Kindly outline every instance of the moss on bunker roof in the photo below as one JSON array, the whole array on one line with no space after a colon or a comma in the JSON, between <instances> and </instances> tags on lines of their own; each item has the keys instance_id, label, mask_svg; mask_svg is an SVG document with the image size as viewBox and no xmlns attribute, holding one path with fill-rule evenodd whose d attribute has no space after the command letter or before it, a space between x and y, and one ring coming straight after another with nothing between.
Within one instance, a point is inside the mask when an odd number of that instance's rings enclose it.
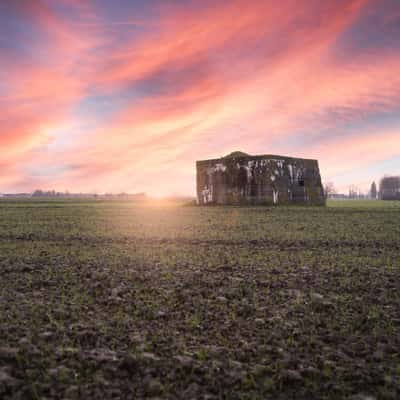
<instances>
[{"instance_id":1,"label":"moss on bunker roof","mask_svg":"<svg viewBox=\"0 0 400 400\"><path fill-rule=\"evenodd\" d=\"M225 156L224 158L231 158L246 157L250 156L249 154L239 151L235 151Z\"/></svg>"}]
</instances>

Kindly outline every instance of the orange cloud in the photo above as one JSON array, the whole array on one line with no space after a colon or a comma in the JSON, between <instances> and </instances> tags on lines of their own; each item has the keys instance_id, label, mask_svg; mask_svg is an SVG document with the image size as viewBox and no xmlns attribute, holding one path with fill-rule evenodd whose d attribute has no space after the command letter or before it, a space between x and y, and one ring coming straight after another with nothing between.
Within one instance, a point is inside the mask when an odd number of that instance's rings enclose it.
<instances>
[{"instance_id":1,"label":"orange cloud","mask_svg":"<svg viewBox=\"0 0 400 400\"><path fill-rule=\"evenodd\" d=\"M351 166L351 154L358 154L350 144L357 139L357 149L371 150L368 143L376 144L383 158L394 154L390 146L378 146L379 134L349 136L348 130L332 133L335 128L339 129L352 124L362 124L364 117L400 108L400 58L396 52L381 52L374 47L345 58L338 50L345 37L351 41L350 28L354 28L371 2L366 0L306 2L300 6L297 0L254 2L239 0L192 7L163 6L159 19L152 16L122 41L115 33L129 21L139 21L135 14L127 15L124 21L114 20L90 3L64 0L63 7L69 10L67 19L60 9L47 2L22 2L16 13L31 23L41 34L31 42L32 55L16 55L5 61L5 72L0 72L0 81L6 81L4 93L0 92L0 103L4 111L0 123L0 146L7 149L0 157L0 163L17 163L22 182L29 181L29 170L39 166L40 171L55 170L42 181L61 190L65 188L83 190L88 187L107 190L159 190L167 182L175 181L172 191L193 191L194 159L218 156L238 147L251 152L284 152L296 149L298 156L314 154L324 158L323 168L331 175L335 161L323 147L330 143L347 143L349 154L345 161ZM380 136L395 145L395 133L385 128ZM64 125L77 127L79 134L65 133ZM94 104L86 114L82 112L85 102ZM71 138L67 147L64 143L66 134ZM88 120L96 122L87 128ZM98 106L103 99L107 106ZM300 141L296 147L290 141Z\"/></svg>"}]
</instances>

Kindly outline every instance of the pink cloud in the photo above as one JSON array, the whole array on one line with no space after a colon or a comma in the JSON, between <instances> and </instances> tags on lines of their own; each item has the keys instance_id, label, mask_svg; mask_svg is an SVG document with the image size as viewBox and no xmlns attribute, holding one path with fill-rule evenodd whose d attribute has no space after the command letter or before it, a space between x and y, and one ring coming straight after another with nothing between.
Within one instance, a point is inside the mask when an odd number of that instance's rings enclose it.
<instances>
[{"instance_id":1,"label":"pink cloud","mask_svg":"<svg viewBox=\"0 0 400 400\"><path fill-rule=\"evenodd\" d=\"M307 140L315 139L317 143L308 148L299 146L299 152L321 156L328 175L334 173L335 160L326 149L346 143L346 165L352 166L354 157L362 156L371 163L379 158L364 157L360 152L374 153L371 146L376 146L380 159L395 155L397 130L347 136L340 133L335 137L321 137L321 131L356 122L369 115L395 109L400 106L400 58L397 53L385 52L381 58L378 50L364 51L349 58L338 58L335 45L359 19L370 2L366 0L310 2L301 5L293 0L248 3L243 0L207 5L196 9L164 6L161 18L151 21L152 30L142 30L121 43L104 27L108 24L117 27L139 19L129 14L124 21L106 20L90 2L63 1L63 6L68 8L74 17L64 18L59 9L49 6L47 2L22 2L18 12L40 30L43 41L32 40L35 57L1 59L6 67L0 78L7 83L0 99L3 112L0 121L0 145L7 150L0 155L0 163L16 166L6 182L29 181L28 169L39 165L43 171L58 164L61 172L38 181L32 178L32 184L43 183L61 190L66 188L83 190L89 186L111 190L130 190L169 191L164 182L175 182L173 190L193 192L194 159L219 156L235 148L255 152L286 151L290 146L275 147L277 142L291 141L297 131L303 131ZM59 140L60 127L89 117L76 112L78 105L88 99L104 96L112 107L122 93L129 93L107 116L95 115L101 123L78 136L62 151L50 151L48 144ZM380 145L379 139L392 145Z\"/></svg>"}]
</instances>

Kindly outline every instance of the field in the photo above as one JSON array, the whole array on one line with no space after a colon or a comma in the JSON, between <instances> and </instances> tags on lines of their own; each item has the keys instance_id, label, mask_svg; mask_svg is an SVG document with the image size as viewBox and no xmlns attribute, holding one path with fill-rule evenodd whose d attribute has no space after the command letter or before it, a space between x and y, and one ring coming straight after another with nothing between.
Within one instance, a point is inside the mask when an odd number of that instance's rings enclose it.
<instances>
[{"instance_id":1,"label":"field","mask_svg":"<svg viewBox=\"0 0 400 400\"><path fill-rule=\"evenodd\" d=\"M22 200L2 200L0 206L0 399L138 399L142 398L175 399L395 399L400 397L400 202L330 202L327 207L225 207L202 208L169 203L135 204L127 202Z\"/></svg>"}]
</instances>

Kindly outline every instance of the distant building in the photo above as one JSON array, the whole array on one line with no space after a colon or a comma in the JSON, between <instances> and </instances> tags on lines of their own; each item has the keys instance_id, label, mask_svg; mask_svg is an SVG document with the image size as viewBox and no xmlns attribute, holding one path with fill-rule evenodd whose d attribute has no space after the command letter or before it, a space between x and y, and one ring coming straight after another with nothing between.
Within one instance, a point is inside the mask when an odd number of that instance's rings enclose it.
<instances>
[{"instance_id":1,"label":"distant building","mask_svg":"<svg viewBox=\"0 0 400 400\"><path fill-rule=\"evenodd\" d=\"M2 196L2 197L7 198L26 198L31 197L31 194L29 193L4 193Z\"/></svg>"},{"instance_id":2,"label":"distant building","mask_svg":"<svg viewBox=\"0 0 400 400\"><path fill-rule=\"evenodd\" d=\"M305 159L273 155L263 155L253 156L240 152L234 152L223 158L201 161L197 161L197 201L199 205L212 204L285 204L295 203L324 205L325 201L319 168L317 160Z\"/></svg>"},{"instance_id":3,"label":"distant building","mask_svg":"<svg viewBox=\"0 0 400 400\"><path fill-rule=\"evenodd\" d=\"M341 193L333 193L328 196L329 199L338 200L350 199L349 198L349 196L347 194Z\"/></svg>"},{"instance_id":4,"label":"distant building","mask_svg":"<svg viewBox=\"0 0 400 400\"><path fill-rule=\"evenodd\" d=\"M386 176L381 179L379 187L379 195L382 200L400 200L400 176Z\"/></svg>"}]
</instances>

